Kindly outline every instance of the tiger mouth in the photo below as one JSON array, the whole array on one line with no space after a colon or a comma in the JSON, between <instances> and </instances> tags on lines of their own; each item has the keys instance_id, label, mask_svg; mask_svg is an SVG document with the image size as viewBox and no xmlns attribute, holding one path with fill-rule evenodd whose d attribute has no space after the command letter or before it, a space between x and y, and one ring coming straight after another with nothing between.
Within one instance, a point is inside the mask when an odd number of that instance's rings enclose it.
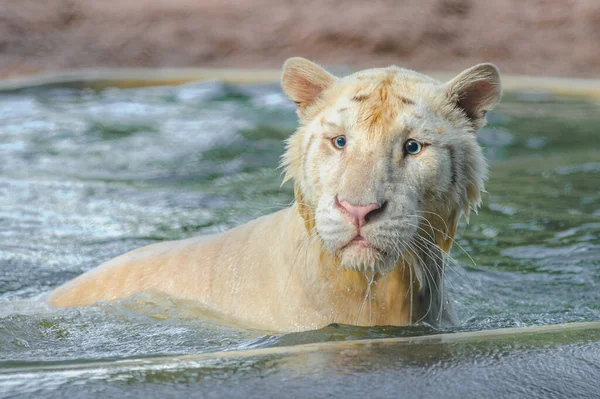
<instances>
[{"instance_id":1,"label":"tiger mouth","mask_svg":"<svg viewBox=\"0 0 600 399\"><path fill-rule=\"evenodd\" d=\"M381 256L388 256L390 251L385 250L374 244L359 233L358 234L339 248L338 252L341 252L345 250L354 248L358 250L370 250L378 252Z\"/></svg>"},{"instance_id":2,"label":"tiger mouth","mask_svg":"<svg viewBox=\"0 0 600 399\"><path fill-rule=\"evenodd\" d=\"M372 248L376 249L371 242L370 242L359 234L357 234L357 235L345 244L342 246L340 250L343 250L349 247L355 247Z\"/></svg>"}]
</instances>

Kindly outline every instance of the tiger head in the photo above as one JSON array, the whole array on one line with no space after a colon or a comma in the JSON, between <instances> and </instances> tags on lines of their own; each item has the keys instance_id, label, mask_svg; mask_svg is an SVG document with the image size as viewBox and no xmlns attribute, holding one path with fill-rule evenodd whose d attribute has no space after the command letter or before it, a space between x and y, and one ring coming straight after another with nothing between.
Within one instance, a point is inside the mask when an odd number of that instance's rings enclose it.
<instances>
[{"instance_id":1,"label":"tiger head","mask_svg":"<svg viewBox=\"0 0 600 399\"><path fill-rule=\"evenodd\" d=\"M297 104L299 127L289 139L282 160L286 180L293 180L297 205L309 234L318 237L324 249L332 254L343 268L360 272L387 273L402 261L423 259L436 250L449 251L460 216L469 216L470 210L479 206L487 170L486 162L476 138L476 131L486 123L486 113L501 99L501 84L498 70L493 64L480 64L468 69L449 81L443 83L422 74L393 66L360 71L344 77L335 77L319 66L303 58L291 58L283 65L282 86L287 96ZM423 264L419 272L428 273Z\"/></svg>"}]
</instances>

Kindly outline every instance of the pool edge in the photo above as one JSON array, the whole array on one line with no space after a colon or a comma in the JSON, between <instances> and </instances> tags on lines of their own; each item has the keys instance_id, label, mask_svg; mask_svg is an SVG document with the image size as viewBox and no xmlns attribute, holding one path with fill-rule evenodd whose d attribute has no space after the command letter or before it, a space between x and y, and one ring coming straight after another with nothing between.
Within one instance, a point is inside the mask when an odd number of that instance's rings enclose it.
<instances>
[{"instance_id":1,"label":"pool edge","mask_svg":"<svg viewBox=\"0 0 600 399\"><path fill-rule=\"evenodd\" d=\"M198 68L99 68L89 69L70 70L61 72L22 76L0 80L0 93L18 91L26 89L57 87L67 87L101 89L108 87L129 88L151 86L174 85L198 81L213 80L220 80L230 83L277 83L280 78L280 69L274 69ZM562 95L600 98L600 79L563 78L559 77L537 77L517 75L502 75L504 92L535 91L545 91ZM427 74L442 81L450 79L454 74L438 72L432 72Z\"/></svg>"},{"instance_id":2,"label":"pool edge","mask_svg":"<svg viewBox=\"0 0 600 399\"><path fill-rule=\"evenodd\" d=\"M561 333L590 330L600 330L600 320L590 322L577 322L549 325L474 331L470 332L436 334L420 336L355 340L313 343L288 346L247 349L169 356L159 356L118 360L92 360L75 363L58 361L39 364L27 364L10 367L0 368L0 375L23 373L52 372L98 369L137 367L148 367L164 365L181 366L191 363L232 359L243 359L264 356L286 356L305 353L312 353L325 350L348 350L373 346L392 345L449 344L472 342L480 340L492 340L496 338L509 337L531 334Z\"/></svg>"}]
</instances>

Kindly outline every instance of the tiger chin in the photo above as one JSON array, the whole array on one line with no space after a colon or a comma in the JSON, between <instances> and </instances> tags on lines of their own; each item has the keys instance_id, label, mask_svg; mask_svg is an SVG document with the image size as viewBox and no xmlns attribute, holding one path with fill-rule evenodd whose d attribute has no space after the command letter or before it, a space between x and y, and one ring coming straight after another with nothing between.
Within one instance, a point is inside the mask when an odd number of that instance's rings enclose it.
<instances>
[{"instance_id":1,"label":"tiger chin","mask_svg":"<svg viewBox=\"0 0 600 399\"><path fill-rule=\"evenodd\" d=\"M232 322L252 328L275 331L297 331L318 328L333 323L364 325L408 325L425 321L435 326L457 323L444 286L445 263L460 219L479 206L488 168L475 134L485 123L485 115L502 98L499 70L491 64L478 64L445 83L419 73L394 66L364 70L339 78L305 58L291 58L284 63L281 83L284 92L297 106L299 127L287 140L281 164L285 172L284 182L293 181L295 200L292 206L219 234L150 245L115 258L55 289L46 300L55 307L83 306L124 299L139 293L154 293L193 303Z\"/></svg>"}]
</instances>

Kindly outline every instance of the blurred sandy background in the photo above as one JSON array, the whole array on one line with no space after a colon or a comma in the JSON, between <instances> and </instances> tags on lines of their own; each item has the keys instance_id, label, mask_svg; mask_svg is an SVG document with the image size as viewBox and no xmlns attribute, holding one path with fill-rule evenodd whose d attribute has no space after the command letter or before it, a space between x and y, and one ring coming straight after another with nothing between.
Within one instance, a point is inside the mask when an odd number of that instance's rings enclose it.
<instances>
[{"instance_id":1,"label":"blurred sandy background","mask_svg":"<svg viewBox=\"0 0 600 399\"><path fill-rule=\"evenodd\" d=\"M235 1L201 0L3 0L0 4L0 77L71 68L134 66L151 67L178 66L279 67L286 57L300 55L330 66L350 65L355 67L396 65L422 70L458 71L477 62L493 61L506 73L518 74L593 77L600 77L600 0L445 0L361 1L243 0Z\"/></svg>"}]
</instances>

